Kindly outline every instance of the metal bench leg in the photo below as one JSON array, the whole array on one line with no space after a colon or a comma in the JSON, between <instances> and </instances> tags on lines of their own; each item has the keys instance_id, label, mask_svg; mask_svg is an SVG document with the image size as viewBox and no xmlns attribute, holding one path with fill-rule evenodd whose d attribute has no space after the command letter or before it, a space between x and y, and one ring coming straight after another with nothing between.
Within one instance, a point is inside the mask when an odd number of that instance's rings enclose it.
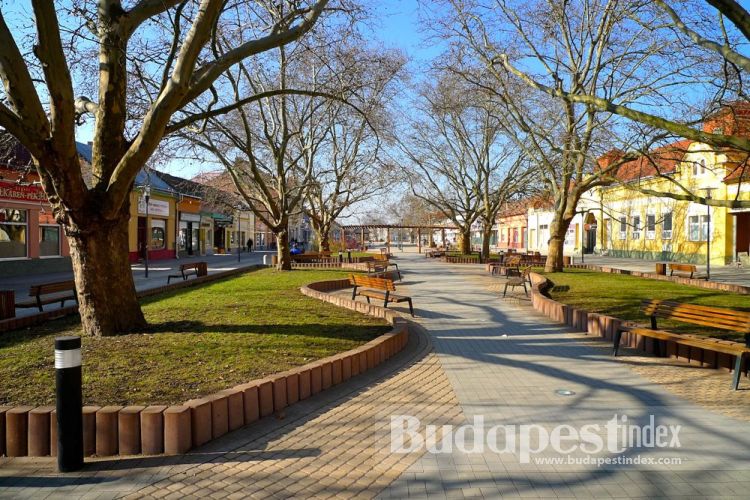
<instances>
[{"instance_id":1,"label":"metal bench leg","mask_svg":"<svg viewBox=\"0 0 750 500\"><path fill-rule=\"evenodd\" d=\"M370 298L369 296L365 296L368 304L372 303L370 302Z\"/></svg>"},{"instance_id":2,"label":"metal bench leg","mask_svg":"<svg viewBox=\"0 0 750 500\"><path fill-rule=\"evenodd\" d=\"M524 292L527 297L528 297L528 291L525 283L523 283Z\"/></svg>"},{"instance_id":3,"label":"metal bench leg","mask_svg":"<svg viewBox=\"0 0 750 500\"><path fill-rule=\"evenodd\" d=\"M414 312L413 307L412 300L410 297L408 300L408 303L410 311L411 316L414 317Z\"/></svg>"},{"instance_id":4,"label":"metal bench leg","mask_svg":"<svg viewBox=\"0 0 750 500\"><path fill-rule=\"evenodd\" d=\"M508 288L508 284L506 283L504 288L503 297L504 298L506 297L507 289Z\"/></svg>"},{"instance_id":5,"label":"metal bench leg","mask_svg":"<svg viewBox=\"0 0 750 500\"><path fill-rule=\"evenodd\" d=\"M732 387L734 390L738 390L740 379L740 375L743 356L739 353L736 357L734 372L733 376Z\"/></svg>"},{"instance_id":6,"label":"metal bench leg","mask_svg":"<svg viewBox=\"0 0 750 500\"><path fill-rule=\"evenodd\" d=\"M622 335L622 330L618 329L615 333L613 341L613 356L617 356Z\"/></svg>"},{"instance_id":7,"label":"metal bench leg","mask_svg":"<svg viewBox=\"0 0 750 500\"><path fill-rule=\"evenodd\" d=\"M356 294L357 286L355 285L353 289L352 296L352 300L355 300L356 298Z\"/></svg>"}]
</instances>

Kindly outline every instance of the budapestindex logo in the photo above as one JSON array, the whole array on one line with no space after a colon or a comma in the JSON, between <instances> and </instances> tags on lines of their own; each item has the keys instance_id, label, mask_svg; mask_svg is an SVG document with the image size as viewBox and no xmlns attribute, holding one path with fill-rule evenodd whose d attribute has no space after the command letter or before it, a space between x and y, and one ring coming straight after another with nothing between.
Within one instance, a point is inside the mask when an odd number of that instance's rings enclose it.
<instances>
[{"instance_id":1,"label":"budapestindex logo","mask_svg":"<svg viewBox=\"0 0 750 500\"><path fill-rule=\"evenodd\" d=\"M494 453L518 454L521 463L529 463L532 455L551 449L560 454L580 453L593 455L602 452L617 454L635 448L677 448L681 446L679 438L680 425L657 425L654 416L650 415L646 425L630 424L626 415L615 415L603 424L587 424L578 428L564 424L548 428L538 424L520 425L496 425L486 429L483 415L475 416L472 423L456 427L452 425L425 425L423 429L417 417L406 415L391 415L391 452L402 454L427 451L434 454L451 453L455 449L463 453L484 453L486 449Z\"/></svg>"}]
</instances>

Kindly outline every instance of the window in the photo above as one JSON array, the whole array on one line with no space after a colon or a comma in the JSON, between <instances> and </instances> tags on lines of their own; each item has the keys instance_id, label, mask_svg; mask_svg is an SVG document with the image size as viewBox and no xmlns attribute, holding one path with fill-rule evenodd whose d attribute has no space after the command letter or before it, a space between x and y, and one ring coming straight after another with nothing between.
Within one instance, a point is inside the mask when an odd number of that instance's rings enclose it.
<instances>
[{"instance_id":1,"label":"window","mask_svg":"<svg viewBox=\"0 0 750 500\"><path fill-rule=\"evenodd\" d=\"M166 244L166 221L157 219L151 221L151 239L150 250L157 250L164 249Z\"/></svg>"},{"instance_id":2,"label":"window","mask_svg":"<svg viewBox=\"0 0 750 500\"><path fill-rule=\"evenodd\" d=\"M27 211L9 208L0 208L0 259L19 258L23 258L27 256Z\"/></svg>"},{"instance_id":3,"label":"window","mask_svg":"<svg viewBox=\"0 0 750 500\"><path fill-rule=\"evenodd\" d=\"M706 166L705 159L702 159L698 162L693 162L693 176L697 176L704 175L706 172Z\"/></svg>"},{"instance_id":4,"label":"window","mask_svg":"<svg viewBox=\"0 0 750 500\"><path fill-rule=\"evenodd\" d=\"M663 214L662 229L662 239L672 239L672 226L673 216L672 212L667 212Z\"/></svg>"},{"instance_id":5,"label":"window","mask_svg":"<svg viewBox=\"0 0 750 500\"><path fill-rule=\"evenodd\" d=\"M619 239L621 240L625 240L627 236L627 218L623 216L619 218L620 224Z\"/></svg>"},{"instance_id":6,"label":"window","mask_svg":"<svg viewBox=\"0 0 750 500\"><path fill-rule=\"evenodd\" d=\"M656 221L655 214L647 214L646 221L646 239L652 240L655 239L655 231Z\"/></svg>"},{"instance_id":7,"label":"window","mask_svg":"<svg viewBox=\"0 0 750 500\"><path fill-rule=\"evenodd\" d=\"M640 216L633 216L632 219L632 223L633 227L632 232L632 239L639 239L640 237L641 226L640 228L641 219Z\"/></svg>"},{"instance_id":8,"label":"window","mask_svg":"<svg viewBox=\"0 0 750 500\"><path fill-rule=\"evenodd\" d=\"M708 219L706 215L688 216L688 235L690 241L706 241L708 232Z\"/></svg>"}]
</instances>

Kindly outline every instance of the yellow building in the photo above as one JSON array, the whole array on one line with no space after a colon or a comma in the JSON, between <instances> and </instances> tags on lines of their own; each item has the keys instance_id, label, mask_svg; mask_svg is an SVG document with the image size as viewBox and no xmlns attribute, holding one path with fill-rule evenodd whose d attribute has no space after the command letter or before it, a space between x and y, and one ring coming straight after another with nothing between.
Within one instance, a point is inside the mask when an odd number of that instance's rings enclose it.
<instances>
[{"instance_id":1,"label":"yellow building","mask_svg":"<svg viewBox=\"0 0 750 500\"><path fill-rule=\"evenodd\" d=\"M598 210L593 210L599 222L597 238L601 252L609 256L697 263L705 263L710 251L711 264L727 264L745 256L750 249L750 210L734 210L644 194L635 188L680 193L678 183L694 194L720 199L750 199L747 181L739 182L743 176L737 169L738 165L728 151L718 151L706 145L690 141L680 141L653 151L650 155L624 164L616 174L621 183L600 189L591 195L599 200Z\"/></svg>"}]
</instances>

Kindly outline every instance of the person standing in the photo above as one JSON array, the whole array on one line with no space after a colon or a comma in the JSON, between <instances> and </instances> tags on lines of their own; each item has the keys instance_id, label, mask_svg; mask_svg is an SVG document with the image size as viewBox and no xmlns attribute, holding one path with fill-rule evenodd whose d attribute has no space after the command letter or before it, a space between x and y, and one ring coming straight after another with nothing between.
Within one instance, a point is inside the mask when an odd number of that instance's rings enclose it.
<instances>
[{"instance_id":1,"label":"person standing","mask_svg":"<svg viewBox=\"0 0 750 500\"><path fill-rule=\"evenodd\" d=\"M246 244L248 252L252 252L253 242L254 241L250 238L249 237Z\"/></svg>"}]
</instances>

